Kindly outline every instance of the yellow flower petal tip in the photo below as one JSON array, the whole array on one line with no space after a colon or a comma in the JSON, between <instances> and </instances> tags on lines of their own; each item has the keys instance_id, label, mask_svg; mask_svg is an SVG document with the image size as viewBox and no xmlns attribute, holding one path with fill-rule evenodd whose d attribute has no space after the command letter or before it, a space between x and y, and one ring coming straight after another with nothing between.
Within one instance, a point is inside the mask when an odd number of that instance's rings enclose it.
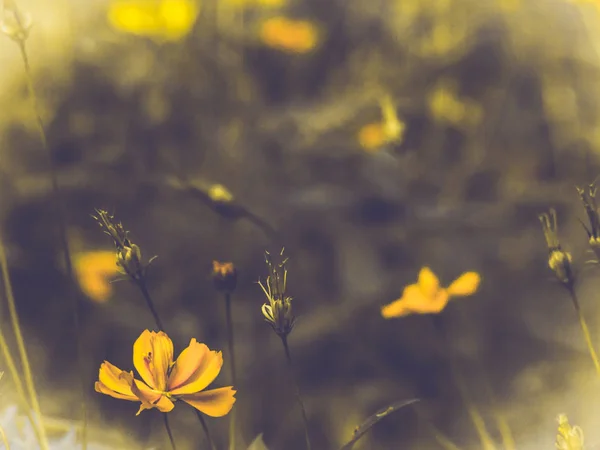
<instances>
[{"instance_id":1,"label":"yellow flower petal tip","mask_svg":"<svg viewBox=\"0 0 600 450\"><path fill-rule=\"evenodd\" d=\"M319 32L317 26L313 23L309 21L289 19L285 17L280 16L267 19L260 26L259 38L265 46L289 53L296 53L301 54L310 52L316 47L319 41Z\"/></svg>"},{"instance_id":2,"label":"yellow flower petal tip","mask_svg":"<svg viewBox=\"0 0 600 450\"><path fill-rule=\"evenodd\" d=\"M475 272L467 272L463 274L457 279L447 288L441 287L438 277L427 267L423 267L419 273L418 279L417 283L405 287L401 298L381 308L382 317L387 319L407 316L411 314L436 314L442 312L452 297L463 296L469 296L476 292L481 282L481 276Z\"/></svg>"},{"instance_id":3,"label":"yellow flower petal tip","mask_svg":"<svg viewBox=\"0 0 600 450\"><path fill-rule=\"evenodd\" d=\"M182 351L177 360L173 361L173 343L166 333L145 330L133 344L133 363L142 380L135 379L133 372L126 372L105 361L100 368L98 382L94 385L97 392L120 399L140 402L139 414L146 409L156 408L162 412L168 412L172 410L176 401L184 401L209 416L219 417L227 414L231 409L235 400L233 387L206 389L220 373L223 363L223 357L221 352L212 351L205 345L191 338L189 346Z\"/></svg>"},{"instance_id":4,"label":"yellow flower petal tip","mask_svg":"<svg viewBox=\"0 0 600 450\"><path fill-rule=\"evenodd\" d=\"M90 251L86 252L76 253L73 258L73 266L76 278L81 289L84 294L93 301L99 303L104 303L108 301L112 295L113 290L110 281L118 274L118 270L115 260L115 255L114 251Z\"/></svg>"},{"instance_id":5,"label":"yellow flower petal tip","mask_svg":"<svg viewBox=\"0 0 600 450\"><path fill-rule=\"evenodd\" d=\"M448 288L448 293L452 296L468 296L474 294L478 289L481 282L481 276L476 272L466 272L454 281Z\"/></svg>"},{"instance_id":6,"label":"yellow flower petal tip","mask_svg":"<svg viewBox=\"0 0 600 450\"><path fill-rule=\"evenodd\" d=\"M176 41L186 36L192 29L197 19L199 12L199 2L192 0L112 0L109 5L107 16L110 25L118 31L135 35L148 37L159 40Z\"/></svg>"}]
</instances>

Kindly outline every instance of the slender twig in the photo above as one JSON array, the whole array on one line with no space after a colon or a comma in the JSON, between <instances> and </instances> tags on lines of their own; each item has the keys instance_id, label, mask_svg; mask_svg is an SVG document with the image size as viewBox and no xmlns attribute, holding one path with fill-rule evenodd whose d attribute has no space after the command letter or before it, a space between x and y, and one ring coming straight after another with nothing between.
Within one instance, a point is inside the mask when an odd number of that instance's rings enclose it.
<instances>
[{"instance_id":1,"label":"slender twig","mask_svg":"<svg viewBox=\"0 0 600 450\"><path fill-rule=\"evenodd\" d=\"M24 414L26 414L31 423L33 430L40 445L42 445L42 439L40 430L41 426L34 418L32 414L32 409L28 400L14 359L9 348L4 334L1 327L0 330L0 350L13 380L18 397ZM0 239L0 264L2 267L2 272L8 274L6 267L7 267L6 255L2 239Z\"/></svg>"},{"instance_id":2,"label":"slender twig","mask_svg":"<svg viewBox=\"0 0 600 450\"><path fill-rule=\"evenodd\" d=\"M15 336L17 346L23 369L25 381L25 385L31 404L31 408L36 417L36 423L33 424L35 429L39 429L39 434L40 444L43 449L48 449L48 443L44 427L43 428L41 410L39 404L27 353L19 322L12 286L9 273L5 249L2 238L0 240L0 263L5 293L8 305L11 322ZM10 364L7 358L7 364L14 366L14 360ZM18 375L12 375L17 379L19 379ZM3 347L7 344L3 341L2 345ZM5 357L9 355L6 349ZM1 340L4 341L3 335ZM17 370L12 368L9 370Z\"/></svg>"},{"instance_id":3,"label":"slender twig","mask_svg":"<svg viewBox=\"0 0 600 450\"><path fill-rule=\"evenodd\" d=\"M154 319L157 326L160 331L164 331L165 330L162 322L157 312L153 302L146 285L145 279L142 278L138 280L137 279L136 283L140 290L146 302L148 308L153 316Z\"/></svg>"},{"instance_id":4,"label":"slender twig","mask_svg":"<svg viewBox=\"0 0 600 450\"><path fill-rule=\"evenodd\" d=\"M491 437L486 427L484 419L471 398L467 384L459 369L451 350L448 345L447 337L443 325L441 316L432 316L433 325L437 336L438 346L442 354L445 355L450 368L452 378L466 407L472 422L479 436L483 450L494 450L495 446Z\"/></svg>"},{"instance_id":5,"label":"slender twig","mask_svg":"<svg viewBox=\"0 0 600 450\"><path fill-rule=\"evenodd\" d=\"M580 307L579 301L577 295L573 286L567 286L568 290L579 320L580 324L589 352L597 373L600 377L600 363L592 341L590 332Z\"/></svg>"},{"instance_id":6,"label":"slender twig","mask_svg":"<svg viewBox=\"0 0 600 450\"><path fill-rule=\"evenodd\" d=\"M168 413L162 413L164 420L165 429L166 429L168 435L172 450L176 450L176 447L171 428L169 424L168 417Z\"/></svg>"},{"instance_id":7,"label":"slender twig","mask_svg":"<svg viewBox=\"0 0 600 450\"><path fill-rule=\"evenodd\" d=\"M10 446L3 428L0 425L0 437L4 446L5 450L10 450Z\"/></svg>"},{"instance_id":8,"label":"slender twig","mask_svg":"<svg viewBox=\"0 0 600 450\"><path fill-rule=\"evenodd\" d=\"M237 387L237 382L235 358L235 351L233 326L231 293L227 292L226 291L225 297L226 321L230 368L231 372L232 385ZM235 450L236 438L236 408L234 407L230 413L229 442L229 450Z\"/></svg>"},{"instance_id":9,"label":"slender twig","mask_svg":"<svg viewBox=\"0 0 600 450\"><path fill-rule=\"evenodd\" d=\"M308 421L306 412L302 398L299 386L295 377L293 363L288 344L286 335L280 335L281 340L284 348L286 358L295 390L297 401L299 405L301 411L305 434L306 446L307 450L311 450L311 446L310 437L308 429Z\"/></svg>"},{"instance_id":10,"label":"slender twig","mask_svg":"<svg viewBox=\"0 0 600 450\"><path fill-rule=\"evenodd\" d=\"M216 450L215 444L214 443L212 439L207 425L203 417L201 412L195 409L194 410L200 422L211 450Z\"/></svg>"},{"instance_id":11,"label":"slender twig","mask_svg":"<svg viewBox=\"0 0 600 450\"><path fill-rule=\"evenodd\" d=\"M27 85L30 97L32 103L41 141L49 162L50 171L53 195L59 228L60 241L63 251L65 267L71 283L70 284L71 296L73 304L73 322L76 341L76 348L81 388L82 403L81 407L82 419L82 424L81 437L83 450L87 450L87 416L86 393L85 370L82 359L83 353L80 328L79 306L79 302L72 289L74 285L74 278L65 221L66 211L60 195L57 173L57 171L48 142L47 137L39 108L37 97L34 86L32 73L24 39L17 41L19 47L25 70ZM35 402L32 406L35 408Z\"/></svg>"}]
</instances>

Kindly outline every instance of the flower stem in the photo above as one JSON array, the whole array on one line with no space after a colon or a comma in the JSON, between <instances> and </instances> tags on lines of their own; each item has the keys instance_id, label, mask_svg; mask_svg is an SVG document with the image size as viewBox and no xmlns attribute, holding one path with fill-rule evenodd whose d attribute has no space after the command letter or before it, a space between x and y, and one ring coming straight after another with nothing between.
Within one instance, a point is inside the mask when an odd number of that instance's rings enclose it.
<instances>
[{"instance_id":1,"label":"flower stem","mask_svg":"<svg viewBox=\"0 0 600 450\"><path fill-rule=\"evenodd\" d=\"M580 306L574 287L570 286L568 288L570 296L577 314L584 337L592 360L596 370L597 375L600 376L600 362L592 342L591 335L588 327L582 312Z\"/></svg>"},{"instance_id":2,"label":"flower stem","mask_svg":"<svg viewBox=\"0 0 600 450\"><path fill-rule=\"evenodd\" d=\"M494 450L495 446L491 437L486 427L485 422L481 414L477 408L470 395L466 382L459 369L455 359L452 354L452 352L447 343L448 342L441 316L432 316L434 326L438 340L438 345L442 354L447 356L447 361L450 367L452 378L466 407L472 422L479 436L482 448L485 450Z\"/></svg>"},{"instance_id":3,"label":"flower stem","mask_svg":"<svg viewBox=\"0 0 600 450\"><path fill-rule=\"evenodd\" d=\"M233 326L231 293L227 292L225 295L226 323L227 331L227 336L229 352L229 358L232 382L233 386L237 386L237 381L235 359L235 351ZM229 440L229 450L235 450L236 438L236 408L234 407L230 413Z\"/></svg>"},{"instance_id":4,"label":"flower stem","mask_svg":"<svg viewBox=\"0 0 600 450\"><path fill-rule=\"evenodd\" d=\"M280 335L281 340L284 348L286 359L291 375L295 390L297 401L301 410L302 417L304 426L306 445L307 450L311 450L311 445L309 433L308 428L308 421L306 412L302 398L299 386L296 380L294 373L293 363L288 344L286 335Z\"/></svg>"},{"instance_id":5,"label":"flower stem","mask_svg":"<svg viewBox=\"0 0 600 450\"><path fill-rule=\"evenodd\" d=\"M136 284L137 284L146 302L148 308L152 314L159 331L165 331L164 327L160 318L155 308L154 304L147 288L145 280L143 278L139 280L136 280Z\"/></svg>"},{"instance_id":6,"label":"flower stem","mask_svg":"<svg viewBox=\"0 0 600 450\"><path fill-rule=\"evenodd\" d=\"M65 222L65 209L60 194L56 167L52 155L39 109L37 97L33 82L33 78L26 47L25 40L17 41L24 66L27 85L41 141L49 162L51 182L59 229L60 243L62 247L65 266L70 282L72 304L74 332L76 341L76 358L78 362L81 394L81 403L82 425L81 433L82 449L87 450L87 416L86 393L85 370L82 357L83 353L80 328L79 302L72 289L75 284ZM32 405L35 411L37 400L32 400ZM27 372L26 362L23 360L26 378ZM14 332L17 333L17 327Z\"/></svg>"},{"instance_id":7,"label":"flower stem","mask_svg":"<svg viewBox=\"0 0 600 450\"><path fill-rule=\"evenodd\" d=\"M30 399L26 403L28 408L27 413L32 420L29 408L29 401L31 401L31 408L36 417L36 422L32 423L33 429L38 431L41 449L48 449L48 442L42 422L42 417L26 349L20 326L9 273L5 249L2 239L0 237L0 263L5 294L8 304L9 312L22 365L25 379L25 385ZM20 395L25 399L25 394L18 373L13 373L17 370L10 354L3 334L0 334L0 343L9 369L12 373L16 385Z\"/></svg>"},{"instance_id":8,"label":"flower stem","mask_svg":"<svg viewBox=\"0 0 600 450\"><path fill-rule=\"evenodd\" d=\"M166 429L168 435L172 450L176 450L176 447L171 428L170 427L168 419L168 413L162 413L164 420L165 429Z\"/></svg>"},{"instance_id":9,"label":"flower stem","mask_svg":"<svg viewBox=\"0 0 600 450\"><path fill-rule=\"evenodd\" d=\"M195 409L194 410L200 422L211 450L216 450L215 444L214 443L212 439L207 425L203 417L201 412Z\"/></svg>"}]
</instances>

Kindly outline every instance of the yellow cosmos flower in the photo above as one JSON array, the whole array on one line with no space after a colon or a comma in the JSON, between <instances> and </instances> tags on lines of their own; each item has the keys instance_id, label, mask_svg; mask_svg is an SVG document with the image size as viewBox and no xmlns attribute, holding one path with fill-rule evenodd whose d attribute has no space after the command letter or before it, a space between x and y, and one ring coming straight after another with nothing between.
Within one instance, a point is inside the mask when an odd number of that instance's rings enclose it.
<instances>
[{"instance_id":1,"label":"yellow cosmos flower","mask_svg":"<svg viewBox=\"0 0 600 450\"><path fill-rule=\"evenodd\" d=\"M427 267L423 267L420 272L417 283L407 286L404 290L401 298L381 308L382 316L387 319L389 318L402 317L411 314L432 314L439 313L446 307L451 297L467 296L471 295L477 291L481 278L479 274L475 272L467 272L463 274L446 288L440 287L440 283L438 277Z\"/></svg>"},{"instance_id":2,"label":"yellow cosmos flower","mask_svg":"<svg viewBox=\"0 0 600 450\"><path fill-rule=\"evenodd\" d=\"M108 301L112 294L112 286L110 280L118 274L118 268L115 261L115 251L95 250L97 251L91 251L76 253L73 259L73 265L76 278L83 293L95 302L102 303Z\"/></svg>"},{"instance_id":3,"label":"yellow cosmos flower","mask_svg":"<svg viewBox=\"0 0 600 450\"><path fill-rule=\"evenodd\" d=\"M291 53L306 53L314 49L318 42L318 29L312 22L300 20L294 20L278 16L266 20L261 24L260 31L260 40L267 46L276 49Z\"/></svg>"},{"instance_id":4,"label":"yellow cosmos flower","mask_svg":"<svg viewBox=\"0 0 600 450\"><path fill-rule=\"evenodd\" d=\"M220 417L229 413L235 402L235 391L232 386L209 390L205 390L219 374L223 363L222 353L210 350L206 345L191 339L189 346L183 350L175 362L173 362L173 343L166 333L145 330L135 342L133 348L133 364L143 381L135 379L133 372L126 372L106 361L100 366L99 379L95 384L95 391L119 399L142 402L137 415L146 409L156 408L163 412L170 412L174 407L174 401L182 400L208 416Z\"/></svg>"},{"instance_id":5,"label":"yellow cosmos flower","mask_svg":"<svg viewBox=\"0 0 600 450\"><path fill-rule=\"evenodd\" d=\"M111 0L109 4L108 19L112 27L119 31L136 35L149 37L154 39L176 41L181 39L187 35L193 27L199 14L199 2L195 0Z\"/></svg>"}]
</instances>

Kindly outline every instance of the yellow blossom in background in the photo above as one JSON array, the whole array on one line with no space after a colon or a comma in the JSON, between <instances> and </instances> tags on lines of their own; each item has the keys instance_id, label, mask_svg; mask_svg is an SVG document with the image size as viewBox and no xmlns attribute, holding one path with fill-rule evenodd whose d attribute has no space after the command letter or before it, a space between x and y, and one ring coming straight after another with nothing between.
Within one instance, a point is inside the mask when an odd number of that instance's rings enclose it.
<instances>
[{"instance_id":1,"label":"yellow blossom in background","mask_svg":"<svg viewBox=\"0 0 600 450\"><path fill-rule=\"evenodd\" d=\"M262 43L269 47L290 53L306 53L311 51L317 46L319 38L319 32L317 26L310 21L289 19L285 17L279 16L267 19L261 24L259 36Z\"/></svg>"},{"instance_id":2,"label":"yellow blossom in background","mask_svg":"<svg viewBox=\"0 0 600 450\"><path fill-rule=\"evenodd\" d=\"M380 101L380 105L382 116L382 121L365 125L358 131L357 138L362 148L367 151L375 151L379 149L384 145L390 143L398 143L402 141L406 125L398 118L395 105L392 101L390 96L386 95Z\"/></svg>"},{"instance_id":3,"label":"yellow blossom in background","mask_svg":"<svg viewBox=\"0 0 600 450\"><path fill-rule=\"evenodd\" d=\"M92 300L98 303L103 303L109 300L113 292L112 288L111 281L118 273L118 268L116 264L115 255L114 251L99 250L75 253L73 257L73 267L76 278L83 293Z\"/></svg>"},{"instance_id":4,"label":"yellow blossom in background","mask_svg":"<svg viewBox=\"0 0 600 450\"><path fill-rule=\"evenodd\" d=\"M405 287L401 298L381 308L382 317L389 318L402 317L411 314L431 314L439 313L446 307L451 297L468 296L476 292L479 286L481 279L480 275L475 272L468 272L464 273L446 288L441 287L438 277L427 267L423 267L420 272L417 283Z\"/></svg>"},{"instance_id":5,"label":"yellow blossom in background","mask_svg":"<svg viewBox=\"0 0 600 450\"><path fill-rule=\"evenodd\" d=\"M386 143L386 137L383 124L379 122L370 123L361 127L357 135L357 138L362 148L367 151L373 151L377 150Z\"/></svg>"},{"instance_id":6,"label":"yellow blossom in background","mask_svg":"<svg viewBox=\"0 0 600 450\"><path fill-rule=\"evenodd\" d=\"M175 362L173 360L173 343L166 333L145 330L135 342L133 348L133 364L143 381L135 379L133 372L126 372L106 361L100 366L99 379L95 384L95 391L115 398L142 403L136 415L147 409L157 408L160 412L170 412L174 407L174 401L182 400L206 415L213 417L220 417L229 413L235 402L235 391L232 386L209 390L205 390L219 374L223 363L222 353L210 350L205 344L199 343L192 338L188 347L183 350Z\"/></svg>"},{"instance_id":7,"label":"yellow blossom in background","mask_svg":"<svg viewBox=\"0 0 600 450\"><path fill-rule=\"evenodd\" d=\"M199 0L110 0L107 17L112 27L119 31L140 36L144 36L158 40L176 41L181 39L187 35L193 27L199 14Z\"/></svg>"},{"instance_id":8,"label":"yellow blossom in background","mask_svg":"<svg viewBox=\"0 0 600 450\"><path fill-rule=\"evenodd\" d=\"M436 121L445 122L458 127L467 126L476 126L481 120L483 113L480 106L474 102L467 99L460 99L457 94L457 90L456 83L444 80L441 80L429 94L427 100L429 109L432 116Z\"/></svg>"}]
</instances>

